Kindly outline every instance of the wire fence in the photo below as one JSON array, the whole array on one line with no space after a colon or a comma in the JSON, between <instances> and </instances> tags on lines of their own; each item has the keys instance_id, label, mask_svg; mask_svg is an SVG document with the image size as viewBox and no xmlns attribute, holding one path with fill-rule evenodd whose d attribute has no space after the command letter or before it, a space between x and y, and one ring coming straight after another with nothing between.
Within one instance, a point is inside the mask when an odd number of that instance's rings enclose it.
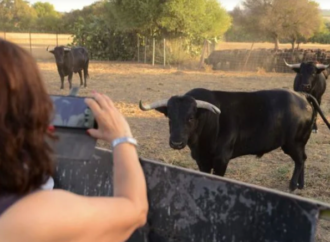
<instances>
[{"instance_id":1,"label":"wire fence","mask_svg":"<svg viewBox=\"0 0 330 242\"><path fill-rule=\"evenodd\" d=\"M53 56L49 54L46 50L47 46L67 45L72 43L72 36L69 34L58 34L36 33L18 33L0 32L0 38L13 42L17 44L30 51L35 58L38 59L45 60L49 59L53 59Z\"/></svg>"},{"instance_id":2,"label":"wire fence","mask_svg":"<svg viewBox=\"0 0 330 242\"><path fill-rule=\"evenodd\" d=\"M289 73L293 71L285 65L284 60L290 63L298 63L308 61L317 61L324 64L330 64L330 45L312 44L300 44L298 48L292 49L290 44L281 44L279 50L274 50L274 44L270 43L248 43L224 42L214 45L207 41L201 46L190 47L184 39L159 39L142 37L137 39L136 49L136 53L133 60L139 63L168 66L174 65L178 67L199 68L206 64L214 70L243 72L247 71L252 72L266 72ZM52 60L53 56L49 54L45 49L49 46L68 45L72 43L73 39L72 35L68 34L25 33L16 33L0 32L0 37L18 44L30 51L37 60ZM193 52L197 53L192 57Z\"/></svg>"},{"instance_id":3,"label":"wire fence","mask_svg":"<svg viewBox=\"0 0 330 242\"><path fill-rule=\"evenodd\" d=\"M286 73L290 73L293 71L286 66L284 60L291 64L312 61L316 61L325 64L330 64L330 45L314 44L310 43L306 44L300 44L298 48L292 48L290 44L286 44L280 45L278 50L275 51L274 44L268 43L234 43L226 42L218 45L216 50L211 53L205 61L206 64L211 65L214 70L231 71L269 72Z\"/></svg>"}]
</instances>

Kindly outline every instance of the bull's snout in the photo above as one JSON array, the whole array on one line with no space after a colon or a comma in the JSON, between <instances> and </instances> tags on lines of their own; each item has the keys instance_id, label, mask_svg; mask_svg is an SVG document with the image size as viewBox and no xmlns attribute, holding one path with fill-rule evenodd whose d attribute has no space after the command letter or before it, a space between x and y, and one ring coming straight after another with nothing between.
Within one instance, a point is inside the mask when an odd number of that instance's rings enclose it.
<instances>
[{"instance_id":1,"label":"bull's snout","mask_svg":"<svg viewBox=\"0 0 330 242\"><path fill-rule=\"evenodd\" d=\"M170 147L174 149L179 149L177 150L183 149L186 145L184 142L180 141L174 141L170 140Z\"/></svg>"},{"instance_id":2,"label":"bull's snout","mask_svg":"<svg viewBox=\"0 0 330 242\"><path fill-rule=\"evenodd\" d=\"M307 85L302 85L303 92L304 91L310 91L311 89L311 85L309 84L305 84Z\"/></svg>"}]
</instances>

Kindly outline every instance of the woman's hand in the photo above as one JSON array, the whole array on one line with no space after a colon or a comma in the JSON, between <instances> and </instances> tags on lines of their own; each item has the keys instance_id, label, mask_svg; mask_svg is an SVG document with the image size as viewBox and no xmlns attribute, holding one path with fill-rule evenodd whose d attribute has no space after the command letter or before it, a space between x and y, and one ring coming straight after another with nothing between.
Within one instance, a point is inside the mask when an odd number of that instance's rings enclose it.
<instances>
[{"instance_id":1,"label":"woman's hand","mask_svg":"<svg viewBox=\"0 0 330 242\"><path fill-rule=\"evenodd\" d=\"M87 131L91 136L95 138L104 140L111 143L114 139L122 137L132 137L131 131L129 125L124 117L114 105L111 99L107 96L103 94L97 93L94 92L94 99L90 98L86 98L85 102L93 113L98 124L98 129L90 129Z\"/></svg>"}]
</instances>

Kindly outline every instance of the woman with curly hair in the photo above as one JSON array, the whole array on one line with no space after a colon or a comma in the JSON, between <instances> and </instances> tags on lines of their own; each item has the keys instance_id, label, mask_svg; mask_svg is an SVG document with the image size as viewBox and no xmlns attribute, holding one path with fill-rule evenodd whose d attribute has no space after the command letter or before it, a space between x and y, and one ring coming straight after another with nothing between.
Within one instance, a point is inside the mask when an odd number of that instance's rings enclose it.
<instances>
[{"instance_id":1,"label":"woman with curly hair","mask_svg":"<svg viewBox=\"0 0 330 242\"><path fill-rule=\"evenodd\" d=\"M128 138L132 139L131 129L125 119L106 95L94 93L94 99L87 98L86 103L91 109L98 123L98 129L87 130L90 135L116 145L113 148L114 170L114 197L85 197L61 190L47 190L41 189L47 179L52 178L54 171L54 164L51 157L52 151L45 138L54 138L48 126L51 122L53 107L51 99L47 93L35 60L27 51L17 45L4 40L0 39L0 241L9 242L16 242L21 241L28 242L77 241L82 242L113 241L125 241L138 228L145 224L148 207L145 178L137 156L136 147L130 143Z\"/></svg>"}]
</instances>

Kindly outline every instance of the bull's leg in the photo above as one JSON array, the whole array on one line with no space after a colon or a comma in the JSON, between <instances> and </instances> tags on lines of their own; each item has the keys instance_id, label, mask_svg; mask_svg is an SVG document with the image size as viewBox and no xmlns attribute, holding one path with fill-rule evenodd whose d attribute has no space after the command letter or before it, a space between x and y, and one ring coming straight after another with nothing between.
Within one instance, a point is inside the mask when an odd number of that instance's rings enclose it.
<instances>
[{"instance_id":1,"label":"bull's leg","mask_svg":"<svg viewBox=\"0 0 330 242\"><path fill-rule=\"evenodd\" d=\"M313 133L318 133L318 129L316 121L316 119L313 125Z\"/></svg>"},{"instance_id":2,"label":"bull's leg","mask_svg":"<svg viewBox=\"0 0 330 242\"><path fill-rule=\"evenodd\" d=\"M64 89L64 76L61 75L60 77L61 81L61 84L60 89Z\"/></svg>"},{"instance_id":3,"label":"bull's leg","mask_svg":"<svg viewBox=\"0 0 330 242\"><path fill-rule=\"evenodd\" d=\"M83 84L82 75L82 71L80 71L82 70L78 71L80 79L80 85L82 88Z\"/></svg>"},{"instance_id":4,"label":"bull's leg","mask_svg":"<svg viewBox=\"0 0 330 242\"><path fill-rule=\"evenodd\" d=\"M313 133L317 133L318 132L317 121L317 117L318 113L316 113L315 118L312 129Z\"/></svg>"},{"instance_id":5,"label":"bull's leg","mask_svg":"<svg viewBox=\"0 0 330 242\"><path fill-rule=\"evenodd\" d=\"M304 150L303 157L304 163L300 174L298 180L298 189L303 189L304 187L304 176L305 166L305 162L307 158L307 156Z\"/></svg>"},{"instance_id":6,"label":"bull's leg","mask_svg":"<svg viewBox=\"0 0 330 242\"><path fill-rule=\"evenodd\" d=\"M214 175L223 176L225 175L226 171L229 161L230 160L221 159L217 159L215 160L214 161L214 165L213 163L214 168L213 173Z\"/></svg>"},{"instance_id":7,"label":"bull's leg","mask_svg":"<svg viewBox=\"0 0 330 242\"><path fill-rule=\"evenodd\" d=\"M87 87L87 82L88 72L89 60L88 60L84 68L84 87Z\"/></svg>"},{"instance_id":8,"label":"bull's leg","mask_svg":"<svg viewBox=\"0 0 330 242\"><path fill-rule=\"evenodd\" d=\"M316 113L315 120L313 124L313 133L317 133L318 131L317 123L317 119L318 113ZM321 98L318 98L317 100L319 105L321 106Z\"/></svg>"},{"instance_id":9,"label":"bull's leg","mask_svg":"<svg viewBox=\"0 0 330 242\"><path fill-rule=\"evenodd\" d=\"M213 173L214 175L223 176L225 175L227 167L232 155L232 150L230 147L231 142L229 140L224 144L220 144L216 154L215 155L213 159Z\"/></svg>"},{"instance_id":10,"label":"bull's leg","mask_svg":"<svg viewBox=\"0 0 330 242\"><path fill-rule=\"evenodd\" d=\"M70 90L72 87L72 81L73 73L70 73L68 77L69 87Z\"/></svg>"},{"instance_id":11,"label":"bull's leg","mask_svg":"<svg viewBox=\"0 0 330 242\"><path fill-rule=\"evenodd\" d=\"M200 171L203 172L207 173L211 173L212 166L211 165L209 161L206 161L196 160L198 166Z\"/></svg>"},{"instance_id":12,"label":"bull's leg","mask_svg":"<svg viewBox=\"0 0 330 242\"><path fill-rule=\"evenodd\" d=\"M304 175L302 172L304 168L305 157L307 158L305 154L304 148L295 144L291 145L286 145L282 147L283 151L291 157L295 163L293 174L290 183L289 187L290 191L292 191L296 190L298 183L298 178L300 183L299 185L301 188L302 189L304 185L303 183L304 179Z\"/></svg>"}]
</instances>

